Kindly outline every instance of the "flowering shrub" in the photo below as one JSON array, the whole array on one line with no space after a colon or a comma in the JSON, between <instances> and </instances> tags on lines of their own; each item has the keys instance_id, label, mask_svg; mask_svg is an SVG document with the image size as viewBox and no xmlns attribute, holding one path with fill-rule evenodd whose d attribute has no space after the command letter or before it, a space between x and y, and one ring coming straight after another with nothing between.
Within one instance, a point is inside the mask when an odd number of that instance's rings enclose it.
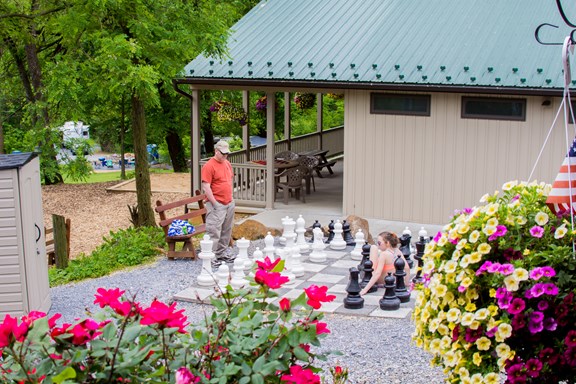
<instances>
[{"instance_id":1,"label":"flowering shrub","mask_svg":"<svg viewBox=\"0 0 576 384\"><path fill-rule=\"evenodd\" d=\"M48 383L89 382L211 383L320 383L319 368L314 366L315 360L326 356L316 354L311 347L320 345L321 338L329 332L326 323L321 322L322 314L315 312L305 301L311 301L315 307L334 299L334 295L327 295L325 287L311 286L297 298L292 300L284 298L275 304L278 295L274 290L287 282L288 278L281 275L285 262L266 259L258 264L254 278L247 288L238 290L227 289L220 297L211 299L215 311L199 326L189 327L184 311L176 309L176 302L170 305L154 300L148 307L144 307L119 289L98 289L94 303L99 305L103 311L71 324L56 325L60 315L47 318L45 313L33 312L19 320L8 315L0 325L0 378L2 382ZM344 383L348 372L336 366L331 372L335 383Z\"/></svg>"},{"instance_id":2,"label":"flowering shrub","mask_svg":"<svg viewBox=\"0 0 576 384\"><path fill-rule=\"evenodd\" d=\"M316 99L316 94L312 93L295 93L294 99L293 99L296 105L302 110L307 109L314 107Z\"/></svg>"},{"instance_id":3,"label":"flowering shrub","mask_svg":"<svg viewBox=\"0 0 576 384\"><path fill-rule=\"evenodd\" d=\"M443 366L449 381L467 383L537 383L553 383L564 380L572 383L576 370L576 259L573 248L574 233L570 228L570 217L553 215L544 203L551 187L545 184L509 182L503 185L503 192L484 196L480 201L484 205L459 211L426 247L423 269L424 284L418 287L419 293L413 317L417 326L413 338L417 345L434 354L433 363Z\"/></svg>"}]
</instances>

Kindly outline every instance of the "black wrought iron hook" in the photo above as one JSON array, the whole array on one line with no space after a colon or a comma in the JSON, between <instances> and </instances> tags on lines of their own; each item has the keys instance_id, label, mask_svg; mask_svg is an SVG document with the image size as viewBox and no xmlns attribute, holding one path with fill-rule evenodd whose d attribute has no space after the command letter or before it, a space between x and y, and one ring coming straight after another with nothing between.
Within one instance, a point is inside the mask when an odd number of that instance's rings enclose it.
<instances>
[{"instance_id":1,"label":"black wrought iron hook","mask_svg":"<svg viewBox=\"0 0 576 384\"><path fill-rule=\"evenodd\" d=\"M547 23L542 23L536 28L535 33L535 38L537 42L543 45L558 45L562 46L563 42L556 43L546 42L542 41L539 36L540 31L542 27L547 26L549 26L555 28L559 28L559 26ZM571 44L575 44L576 33L576 29L573 29L570 33Z\"/></svg>"}]
</instances>

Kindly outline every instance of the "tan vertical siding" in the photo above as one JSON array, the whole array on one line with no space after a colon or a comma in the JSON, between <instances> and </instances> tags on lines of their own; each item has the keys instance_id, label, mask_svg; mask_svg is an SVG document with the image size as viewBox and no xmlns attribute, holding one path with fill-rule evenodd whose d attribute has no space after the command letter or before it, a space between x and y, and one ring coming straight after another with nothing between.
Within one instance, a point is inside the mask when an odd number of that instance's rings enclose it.
<instances>
[{"instance_id":1,"label":"tan vertical siding","mask_svg":"<svg viewBox=\"0 0 576 384\"><path fill-rule=\"evenodd\" d=\"M461 118L461 94L436 93L431 95L431 117L370 114L370 91L347 91L345 107L345 163L344 212L375 218L440 224L446 222L454 210L476 205L482 194L499 190L506 181L527 179L560 104L560 98L554 99L551 106L542 106L543 97L526 97L526 122L515 121ZM540 181L553 182L567 149L562 115L544 151L533 178ZM574 139L574 130L570 126L569 143Z\"/></svg>"},{"instance_id":2,"label":"tan vertical siding","mask_svg":"<svg viewBox=\"0 0 576 384\"><path fill-rule=\"evenodd\" d=\"M3 319L6 314L16 315L20 315L24 313L24 304L22 280L22 269L20 265L20 254L17 230L19 223L16 213L15 203L17 199L15 195L17 188L16 184L18 180L15 169L0 171L0 319Z\"/></svg>"}]
</instances>

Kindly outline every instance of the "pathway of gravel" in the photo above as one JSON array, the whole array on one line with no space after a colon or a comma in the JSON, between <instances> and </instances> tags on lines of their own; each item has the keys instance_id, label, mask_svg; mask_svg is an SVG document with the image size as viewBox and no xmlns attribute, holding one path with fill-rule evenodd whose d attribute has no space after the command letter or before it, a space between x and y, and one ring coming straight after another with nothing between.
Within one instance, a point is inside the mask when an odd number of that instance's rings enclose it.
<instances>
[{"instance_id":1,"label":"pathway of gravel","mask_svg":"<svg viewBox=\"0 0 576 384\"><path fill-rule=\"evenodd\" d=\"M343 355L330 357L327 364L333 365L337 363L350 369L350 383L394 383L420 384L440 383L445 378L440 369L430 367L430 355L411 344L411 337L414 327L409 319L395 319L363 318L327 314L324 319L331 332L322 342L321 350L341 351ZM85 317L85 308L95 311L99 310L93 303L96 289L100 287L111 288L118 287L137 296L137 300L146 304L151 302L155 297L164 302L169 302L173 295L190 286L191 281L200 271L201 261L179 260L170 261L161 256L154 264L116 273L108 276L79 283L51 288L52 306L50 314L60 313L64 316L60 321L72 321L76 318ZM191 323L199 323L203 318L205 313L211 310L210 306L182 302L178 304L179 308L184 308Z\"/></svg>"}]
</instances>

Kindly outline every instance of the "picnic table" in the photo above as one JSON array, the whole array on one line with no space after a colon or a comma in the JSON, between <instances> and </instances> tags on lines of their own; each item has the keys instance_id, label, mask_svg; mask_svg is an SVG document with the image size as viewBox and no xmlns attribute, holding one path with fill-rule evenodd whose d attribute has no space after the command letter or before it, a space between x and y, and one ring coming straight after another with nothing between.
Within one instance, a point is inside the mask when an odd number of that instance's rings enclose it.
<instances>
[{"instance_id":1,"label":"picnic table","mask_svg":"<svg viewBox=\"0 0 576 384\"><path fill-rule=\"evenodd\" d=\"M330 150L319 149L314 150L306 151L298 153L298 155L303 156L313 156L318 158L319 164L315 168L316 174L317 172L318 177L322 178L323 177L320 171L324 168L327 168L330 174L333 174L332 166L336 165L336 160L330 161L327 158L327 154Z\"/></svg>"}]
</instances>

